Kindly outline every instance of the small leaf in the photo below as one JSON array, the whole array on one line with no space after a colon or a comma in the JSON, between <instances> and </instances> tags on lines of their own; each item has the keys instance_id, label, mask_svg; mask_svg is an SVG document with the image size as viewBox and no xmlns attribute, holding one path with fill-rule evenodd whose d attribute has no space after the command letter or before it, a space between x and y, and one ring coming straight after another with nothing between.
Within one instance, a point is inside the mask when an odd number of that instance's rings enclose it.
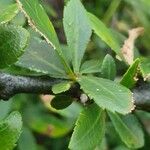
<instances>
[{"instance_id":1,"label":"small leaf","mask_svg":"<svg viewBox=\"0 0 150 150\"><path fill-rule=\"evenodd\" d=\"M5 101L1 101L0 99L0 120L4 119L7 115L9 112L11 108L12 101L6 101L8 102Z\"/></svg>"},{"instance_id":2,"label":"small leaf","mask_svg":"<svg viewBox=\"0 0 150 150\"><path fill-rule=\"evenodd\" d=\"M103 109L107 109L113 112L118 112L122 114L126 114L130 112L134 109L133 98L133 96L130 90L123 86L113 81L105 79L95 77L91 77L81 76L78 81L81 86L81 89L92 99Z\"/></svg>"},{"instance_id":3,"label":"small leaf","mask_svg":"<svg viewBox=\"0 0 150 150\"><path fill-rule=\"evenodd\" d=\"M65 81L67 82L62 82L54 85L52 88L52 90L54 94L58 94L66 91L70 89L71 85L71 82L69 81Z\"/></svg>"},{"instance_id":4,"label":"small leaf","mask_svg":"<svg viewBox=\"0 0 150 150\"><path fill-rule=\"evenodd\" d=\"M32 71L28 69L18 66L15 64L11 66L2 70L2 71L6 73L18 75L29 76L40 76L44 74L42 73L37 73L36 71Z\"/></svg>"},{"instance_id":5,"label":"small leaf","mask_svg":"<svg viewBox=\"0 0 150 150\"><path fill-rule=\"evenodd\" d=\"M133 64L129 67L127 71L123 76L123 77L120 82L120 84L121 84L127 87L127 88L131 88L129 89L133 88L138 79L137 80L137 75L139 71L139 67L140 59L136 59Z\"/></svg>"},{"instance_id":6,"label":"small leaf","mask_svg":"<svg viewBox=\"0 0 150 150\"><path fill-rule=\"evenodd\" d=\"M27 44L29 36L29 33L24 28L17 26L9 25L11 26L0 26L0 52L1 56L0 59L0 69L7 67L12 64L16 62L20 56L24 53L24 50Z\"/></svg>"},{"instance_id":7,"label":"small leaf","mask_svg":"<svg viewBox=\"0 0 150 150\"><path fill-rule=\"evenodd\" d=\"M16 112L14 112L10 114L9 117L8 117L4 120L0 122L0 146L1 150L12 150L14 148L17 141L21 133L22 123L22 121L20 113Z\"/></svg>"},{"instance_id":8,"label":"small leaf","mask_svg":"<svg viewBox=\"0 0 150 150\"><path fill-rule=\"evenodd\" d=\"M19 60L16 64L16 65L32 70L30 71L35 71L41 73L47 74L53 77L60 78L67 78L67 76L64 70L64 68L60 61L60 60L57 55L54 49L48 44L44 41L38 38L32 38L29 45L26 49L26 51L22 57Z\"/></svg>"},{"instance_id":9,"label":"small leaf","mask_svg":"<svg viewBox=\"0 0 150 150\"><path fill-rule=\"evenodd\" d=\"M73 100L71 97L64 95L56 95L52 100L50 104L51 104L52 107L58 110L63 109L64 109L72 104Z\"/></svg>"},{"instance_id":10,"label":"small leaf","mask_svg":"<svg viewBox=\"0 0 150 150\"><path fill-rule=\"evenodd\" d=\"M114 60L112 56L108 54L107 54L104 59L101 67L101 77L112 80L114 80L116 76L116 65Z\"/></svg>"},{"instance_id":11,"label":"small leaf","mask_svg":"<svg viewBox=\"0 0 150 150\"><path fill-rule=\"evenodd\" d=\"M14 0L1 0L0 3L0 11L4 9L9 5L14 4Z\"/></svg>"},{"instance_id":12,"label":"small leaf","mask_svg":"<svg viewBox=\"0 0 150 150\"><path fill-rule=\"evenodd\" d=\"M6 23L14 18L19 11L17 4L13 4L11 5L10 5L4 9L2 13L0 15L0 24L2 24Z\"/></svg>"},{"instance_id":13,"label":"small leaf","mask_svg":"<svg viewBox=\"0 0 150 150\"><path fill-rule=\"evenodd\" d=\"M100 72L101 62L97 60L87 60L89 61L85 61L82 65L80 71L80 73L85 74L92 73L96 73Z\"/></svg>"},{"instance_id":14,"label":"small leaf","mask_svg":"<svg viewBox=\"0 0 150 150\"><path fill-rule=\"evenodd\" d=\"M79 71L82 59L85 52L86 47L89 41L92 31L90 27L88 18L85 10L80 0L70 0L65 8L64 13L64 17L63 21L65 32L67 39L68 45L71 52L73 68L74 68L74 72L78 73Z\"/></svg>"},{"instance_id":15,"label":"small leaf","mask_svg":"<svg viewBox=\"0 0 150 150\"><path fill-rule=\"evenodd\" d=\"M75 128L69 145L69 149L74 150L91 150L95 149L99 142L101 142L103 138L105 131L105 111L104 111L97 106L96 104L93 104L89 106L82 111L76 123L76 127Z\"/></svg>"},{"instance_id":16,"label":"small leaf","mask_svg":"<svg viewBox=\"0 0 150 150\"><path fill-rule=\"evenodd\" d=\"M58 55L61 62L64 67L65 71L69 74L70 78L74 78L74 74L73 74L71 69L64 57L62 52L58 38L54 28L48 16L42 6L43 5L40 5L38 0L16 0L19 6L21 11L23 11L23 12L27 18L30 26L37 31L40 35L44 37L47 42L51 45L56 52L57 56Z\"/></svg>"},{"instance_id":17,"label":"small leaf","mask_svg":"<svg viewBox=\"0 0 150 150\"><path fill-rule=\"evenodd\" d=\"M23 131L20 137L18 142L18 146L19 150L37 150L36 140L35 140L34 136L30 130L31 129L25 128L23 128Z\"/></svg>"},{"instance_id":18,"label":"small leaf","mask_svg":"<svg viewBox=\"0 0 150 150\"><path fill-rule=\"evenodd\" d=\"M115 37L115 35L114 37L110 29L107 28L104 23L97 18L97 17L90 13L88 13L88 14L90 21L91 26L94 31L107 45L119 55L120 55L120 51L121 47L119 43Z\"/></svg>"},{"instance_id":19,"label":"small leaf","mask_svg":"<svg viewBox=\"0 0 150 150\"><path fill-rule=\"evenodd\" d=\"M52 43L51 44L55 50L56 47L59 47L59 44L57 36L53 26L42 6L39 4L38 0L16 0L21 10L22 11L24 12L31 26L32 27L37 29L37 31L38 29L41 35L45 37L48 43Z\"/></svg>"},{"instance_id":20,"label":"small leaf","mask_svg":"<svg viewBox=\"0 0 150 150\"><path fill-rule=\"evenodd\" d=\"M135 116L131 114L130 115L122 116L122 117L116 114L117 113L112 113L110 112L108 113L110 117L115 128L123 142L130 148L137 149L135 148L139 148L143 146L144 146L144 135L139 123Z\"/></svg>"},{"instance_id":21,"label":"small leaf","mask_svg":"<svg viewBox=\"0 0 150 150\"><path fill-rule=\"evenodd\" d=\"M141 72L143 77L145 81L148 80L150 80L150 58L141 58L143 59L139 59L141 60L140 67Z\"/></svg>"}]
</instances>

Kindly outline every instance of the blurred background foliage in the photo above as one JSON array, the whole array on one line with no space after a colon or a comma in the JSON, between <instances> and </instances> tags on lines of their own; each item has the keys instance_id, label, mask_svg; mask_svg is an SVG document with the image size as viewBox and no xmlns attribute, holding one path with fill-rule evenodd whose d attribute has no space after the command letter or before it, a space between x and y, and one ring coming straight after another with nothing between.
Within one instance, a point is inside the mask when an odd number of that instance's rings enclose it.
<instances>
[{"instance_id":1,"label":"blurred background foliage","mask_svg":"<svg viewBox=\"0 0 150 150\"><path fill-rule=\"evenodd\" d=\"M47 96L29 95L21 94L17 95L7 102L0 101L0 120L7 116L8 113L14 110L18 110L22 114L24 126L20 139L16 148L16 150L67 150L67 148L74 124L76 120L78 115L82 109L81 105L77 103L74 103L66 109L57 111L50 107L50 101L53 96ZM86 9L94 14L100 18L106 25L112 29L114 36L118 37L119 41L123 44L123 41L127 38L128 34L128 30L132 28L141 26L145 28L145 32L143 36L139 38L136 42L136 46L135 51L136 57L142 57L145 59L149 59L150 53L150 0L82 0L83 3ZM63 29L62 19L63 17L63 9L65 4L69 0L41 0L41 2L48 14L53 23L58 35L61 42L65 48L66 41ZM88 60L92 58L102 61L106 54L110 53L113 57L115 55L108 46L95 35L92 35L92 39L89 44L86 53L84 60ZM102 143L97 146L96 150L128 150L120 140L112 125L108 120L106 136ZM150 114L145 112L140 111L136 111L136 114L143 126L145 133L145 146L140 150L149 150L150 146ZM21 11L9 24L17 24L22 26L28 29L32 36L40 36L32 30L28 25L27 21ZM117 73L118 77L125 73L127 67L124 63L119 61L115 59L117 66ZM15 66L5 70L15 74L18 73L27 74L28 70L25 70L21 68ZM4 7L10 3L13 3L13 0L0 0L0 13L2 12Z\"/></svg>"}]
</instances>

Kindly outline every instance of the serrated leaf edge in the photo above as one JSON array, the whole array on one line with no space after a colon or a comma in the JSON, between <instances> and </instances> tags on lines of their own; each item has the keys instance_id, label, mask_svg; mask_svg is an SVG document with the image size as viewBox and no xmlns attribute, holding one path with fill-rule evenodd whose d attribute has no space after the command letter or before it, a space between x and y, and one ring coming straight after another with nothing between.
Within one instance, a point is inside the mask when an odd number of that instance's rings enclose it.
<instances>
[{"instance_id":1,"label":"serrated leaf edge","mask_svg":"<svg viewBox=\"0 0 150 150\"><path fill-rule=\"evenodd\" d=\"M56 50L56 46L49 40L45 34L44 34L38 29L37 28L34 24L34 23L30 18L26 12L23 8L23 6L21 2L19 1L21 0L16 0L16 4L17 3L19 7L21 12L23 12L23 13L27 19L28 21L28 23L31 27L32 28L43 37L44 37L47 43L51 45L54 49L55 50Z\"/></svg>"},{"instance_id":2,"label":"serrated leaf edge","mask_svg":"<svg viewBox=\"0 0 150 150\"><path fill-rule=\"evenodd\" d=\"M97 122L98 122L99 118L102 114L103 112L104 114L104 110L103 109L99 112L99 116L98 114L97 117L95 121L92 125L92 129L90 127L90 131L89 129L88 133L85 133L87 134L83 136L83 137L78 140L79 141L74 144L73 145L74 148L76 144L77 145L81 139L82 141L84 137L85 138L86 135L93 129ZM76 120L75 128L73 130L74 133L76 127L79 127L80 126L79 117L77 121ZM81 115L85 116L83 113L84 109L79 115L80 117ZM70 142L68 147L70 148L73 146L70 147L70 143L71 144ZM73 137L73 134L70 140L71 141Z\"/></svg>"},{"instance_id":3,"label":"serrated leaf edge","mask_svg":"<svg viewBox=\"0 0 150 150\"><path fill-rule=\"evenodd\" d=\"M129 111L125 113L125 112L121 114L126 115L130 113L134 110L135 110L136 107L134 97L132 92L131 91L132 96L131 101L132 106ZM89 98L94 100L93 96L90 94L87 93L89 92L85 92L89 97ZM107 111L107 109L101 106L99 106L101 109L105 110L106 109ZM80 90L81 88L84 92L84 89L80 83ZM112 110L108 110L110 111L114 113L118 111ZM80 79L77 80L80 81ZM97 104L96 101L95 103Z\"/></svg>"}]
</instances>

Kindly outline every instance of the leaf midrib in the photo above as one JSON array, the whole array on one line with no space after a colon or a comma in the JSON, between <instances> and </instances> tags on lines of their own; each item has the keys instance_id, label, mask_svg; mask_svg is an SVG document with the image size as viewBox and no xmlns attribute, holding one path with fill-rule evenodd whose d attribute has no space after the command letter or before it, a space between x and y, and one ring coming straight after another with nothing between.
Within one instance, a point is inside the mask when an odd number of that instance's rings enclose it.
<instances>
[{"instance_id":1,"label":"leaf midrib","mask_svg":"<svg viewBox=\"0 0 150 150\"><path fill-rule=\"evenodd\" d=\"M93 129L99 120L100 117L103 111L102 109L99 113L99 115L97 115L97 117L95 121L92 125L90 129L85 133L87 134L83 134L85 135L81 138L79 139L81 140L79 140L75 143L73 145L74 148L75 146L76 145L82 141L83 141L85 137L89 134L92 129L93 131ZM84 115L83 116L85 115L81 113L80 115ZM86 115L86 117L87 117L87 116Z\"/></svg>"},{"instance_id":2,"label":"leaf midrib","mask_svg":"<svg viewBox=\"0 0 150 150\"><path fill-rule=\"evenodd\" d=\"M62 70L59 68L53 65L42 59L38 56L29 51L28 52L28 53L35 57L40 61L44 63L50 67L51 67L58 72L62 74L64 74L63 70Z\"/></svg>"}]
</instances>

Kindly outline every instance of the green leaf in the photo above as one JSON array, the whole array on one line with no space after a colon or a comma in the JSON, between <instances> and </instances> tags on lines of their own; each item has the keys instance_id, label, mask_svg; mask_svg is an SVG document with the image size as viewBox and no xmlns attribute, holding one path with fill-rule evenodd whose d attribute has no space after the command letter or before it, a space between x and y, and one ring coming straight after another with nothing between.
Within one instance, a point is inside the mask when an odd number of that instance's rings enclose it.
<instances>
[{"instance_id":1,"label":"green leaf","mask_svg":"<svg viewBox=\"0 0 150 150\"><path fill-rule=\"evenodd\" d=\"M87 60L89 61L85 61L82 65L80 71L80 73L85 74L92 73L96 73L100 72L101 65L101 61L97 60Z\"/></svg>"},{"instance_id":2,"label":"green leaf","mask_svg":"<svg viewBox=\"0 0 150 150\"><path fill-rule=\"evenodd\" d=\"M95 104L93 104L89 106L82 111L76 123L76 127L75 128L69 145L69 149L74 150L91 150L95 149L97 145L103 138L105 131L105 112L101 109Z\"/></svg>"},{"instance_id":3,"label":"green leaf","mask_svg":"<svg viewBox=\"0 0 150 150\"><path fill-rule=\"evenodd\" d=\"M69 130L70 132L74 124L71 119L70 121L65 118L63 118L55 117L55 116L51 114L45 113L44 112L41 106L40 107L34 104L34 106L32 107L26 108L26 114L25 114L28 121L27 123L30 128L34 131L41 134L47 135L49 137L56 138L61 137L67 134L68 134Z\"/></svg>"},{"instance_id":4,"label":"green leaf","mask_svg":"<svg viewBox=\"0 0 150 150\"><path fill-rule=\"evenodd\" d=\"M7 67L12 64L16 62L20 56L24 53L24 50L27 44L29 36L29 34L24 28L17 26L9 25L11 26L0 26L0 52L1 56L0 59L0 69Z\"/></svg>"},{"instance_id":5,"label":"green leaf","mask_svg":"<svg viewBox=\"0 0 150 150\"><path fill-rule=\"evenodd\" d=\"M134 87L135 83L137 82L136 78L139 71L139 67L140 59L136 59L133 64L129 67L127 71L123 76L123 77L120 82L120 84L121 84L127 87L127 88L131 88L130 89Z\"/></svg>"},{"instance_id":6,"label":"green leaf","mask_svg":"<svg viewBox=\"0 0 150 150\"><path fill-rule=\"evenodd\" d=\"M52 87L52 90L54 94L58 94L66 91L70 89L71 85L71 82L70 81L67 81L63 82L56 84Z\"/></svg>"},{"instance_id":7,"label":"green leaf","mask_svg":"<svg viewBox=\"0 0 150 150\"><path fill-rule=\"evenodd\" d=\"M71 97L63 95L56 95L52 100L50 104L51 104L52 107L58 110L63 109L64 109L72 104L73 100Z\"/></svg>"},{"instance_id":8,"label":"green leaf","mask_svg":"<svg viewBox=\"0 0 150 150\"><path fill-rule=\"evenodd\" d=\"M125 144L130 148L137 149L135 148L140 148L140 147L144 146L144 135L140 125L138 121L135 116L131 114L129 115L124 116L120 116L115 113L112 113L110 112L108 113L111 119L116 131L117 131L120 137Z\"/></svg>"},{"instance_id":9,"label":"green leaf","mask_svg":"<svg viewBox=\"0 0 150 150\"><path fill-rule=\"evenodd\" d=\"M32 70L30 71L35 71L41 73L47 74L53 77L60 78L67 78L67 76L64 70L64 68L59 59L58 56L53 48L48 44L44 41L38 38L32 38L29 45L26 49L26 51L22 57L19 60L16 64L16 65Z\"/></svg>"},{"instance_id":10,"label":"green leaf","mask_svg":"<svg viewBox=\"0 0 150 150\"><path fill-rule=\"evenodd\" d=\"M114 80L116 76L116 65L114 60L112 56L108 54L107 54L104 59L101 67L101 77L112 80Z\"/></svg>"},{"instance_id":11,"label":"green leaf","mask_svg":"<svg viewBox=\"0 0 150 150\"><path fill-rule=\"evenodd\" d=\"M14 0L0 0L0 14L9 6L13 4L14 4Z\"/></svg>"},{"instance_id":12,"label":"green leaf","mask_svg":"<svg viewBox=\"0 0 150 150\"><path fill-rule=\"evenodd\" d=\"M112 150L132 150L123 145L118 145L120 146L114 147L116 148Z\"/></svg>"},{"instance_id":13,"label":"green leaf","mask_svg":"<svg viewBox=\"0 0 150 150\"><path fill-rule=\"evenodd\" d=\"M108 148L106 137L105 136L102 140L102 141L99 142L95 150L107 150Z\"/></svg>"},{"instance_id":14,"label":"green leaf","mask_svg":"<svg viewBox=\"0 0 150 150\"><path fill-rule=\"evenodd\" d=\"M17 141L20 135L22 126L22 119L20 113L16 112L11 113L5 120L4 120L0 122L0 146L1 150L12 150L14 148Z\"/></svg>"},{"instance_id":15,"label":"green leaf","mask_svg":"<svg viewBox=\"0 0 150 150\"><path fill-rule=\"evenodd\" d=\"M0 101L0 120L4 119L7 115L9 112L11 108L12 101L6 101L8 102L4 101Z\"/></svg>"},{"instance_id":16,"label":"green leaf","mask_svg":"<svg viewBox=\"0 0 150 150\"><path fill-rule=\"evenodd\" d=\"M28 69L18 66L15 64L13 65L12 65L9 67L2 70L5 74L6 73L17 75L30 76L40 76L45 74L42 73L37 73L36 71L32 71Z\"/></svg>"},{"instance_id":17,"label":"green leaf","mask_svg":"<svg viewBox=\"0 0 150 150\"><path fill-rule=\"evenodd\" d=\"M110 29L106 27L104 23L97 18L97 17L90 13L88 13L88 14L90 21L91 26L94 31L107 45L119 55L120 55L120 51L121 47L119 43L115 37L115 35L114 37Z\"/></svg>"},{"instance_id":18,"label":"green leaf","mask_svg":"<svg viewBox=\"0 0 150 150\"><path fill-rule=\"evenodd\" d=\"M19 11L17 4L13 4L9 6L4 9L2 13L1 11L0 18L0 24L2 24L6 23L14 18Z\"/></svg>"},{"instance_id":19,"label":"green leaf","mask_svg":"<svg viewBox=\"0 0 150 150\"><path fill-rule=\"evenodd\" d=\"M71 69L70 68L63 55L62 51L60 47L59 41L54 28L46 13L41 5L40 5L38 0L16 0L20 8L25 14L32 28L33 28L45 38L48 43L52 46L54 50L56 50L58 56L61 61L61 62L64 66L65 70L70 76L72 79L73 77L71 76L74 76Z\"/></svg>"},{"instance_id":20,"label":"green leaf","mask_svg":"<svg viewBox=\"0 0 150 150\"><path fill-rule=\"evenodd\" d=\"M59 50L58 46L59 48L59 42L54 28L50 20L49 19L49 18L41 5L40 5L38 0L16 0L19 5L20 9L25 11L24 13L29 17L27 17L30 22L30 24L33 28L37 28L49 42L53 47L54 48L58 48Z\"/></svg>"},{"instance_id":21,"label":"green leaf","mask_svg":"<svg viewBox=\"0 0 150 150\"><path fill-rule=\"evenodd\" d=\"M79 71L82 59L85 52L86 47L89 41L92 31L90 27L88 18L85 10L80 0L70 0L65 8L64 13L64 17L63 21L65 32L67 39L68 45L71 52L73 68L74 68L74 72L78 73Z\"/></svg>"},{"instance_id":22,"label":"green leaf","mask_svg":"<svg viewBox=\"0 0 150 150\"><path fill-rule=\"evenodd\" d=\"M36 140L35 140L34 136L31 131L27 128L25 128L24 126L23 131L20 137L18 142L18 146L19 150L37 150Z\"/></svg>"},{"instance_id":23,"label":"green leaf","mask_svg":"<svg viewBox=\"0 0 150 150\"><path fill-rule=\"evenodd\" d=\"M72 120L76 120L80 113L83 107L77 102L75 101L73 101L71 105L64 109L58 110L57 110L52 107L51 107L50 103L46 101L45 104L50 111L60 115L60 116L71 119Z\"/></svg>"},{"instance_id":24,"label":"green leaf","mask_svg":"<svg viewBox=\"0 0 150 150\"><path fill-rule=\"evenodd\" d=\"M143 59L139 59L141 60L140 67L141 72L144 79L145 80L150 80L150 58L141 58Z\"/></svg>"},{"instance_id":25,"label":"green leaf","mask_svg":"<svg viewBox=\"0 0 150 150\"><path fill-rule=\"evenodd\" d=\"M125 87L113 81L105 79L95 77L91 77L81 76L78 81L81 86L81 88L84 92L88 94L88 96L92 99L103 109L107 109L113 112L118 112L122 114L126 114L130 112L134 109L133 98L131 91Z\"/></svg>"}]
</instances>

